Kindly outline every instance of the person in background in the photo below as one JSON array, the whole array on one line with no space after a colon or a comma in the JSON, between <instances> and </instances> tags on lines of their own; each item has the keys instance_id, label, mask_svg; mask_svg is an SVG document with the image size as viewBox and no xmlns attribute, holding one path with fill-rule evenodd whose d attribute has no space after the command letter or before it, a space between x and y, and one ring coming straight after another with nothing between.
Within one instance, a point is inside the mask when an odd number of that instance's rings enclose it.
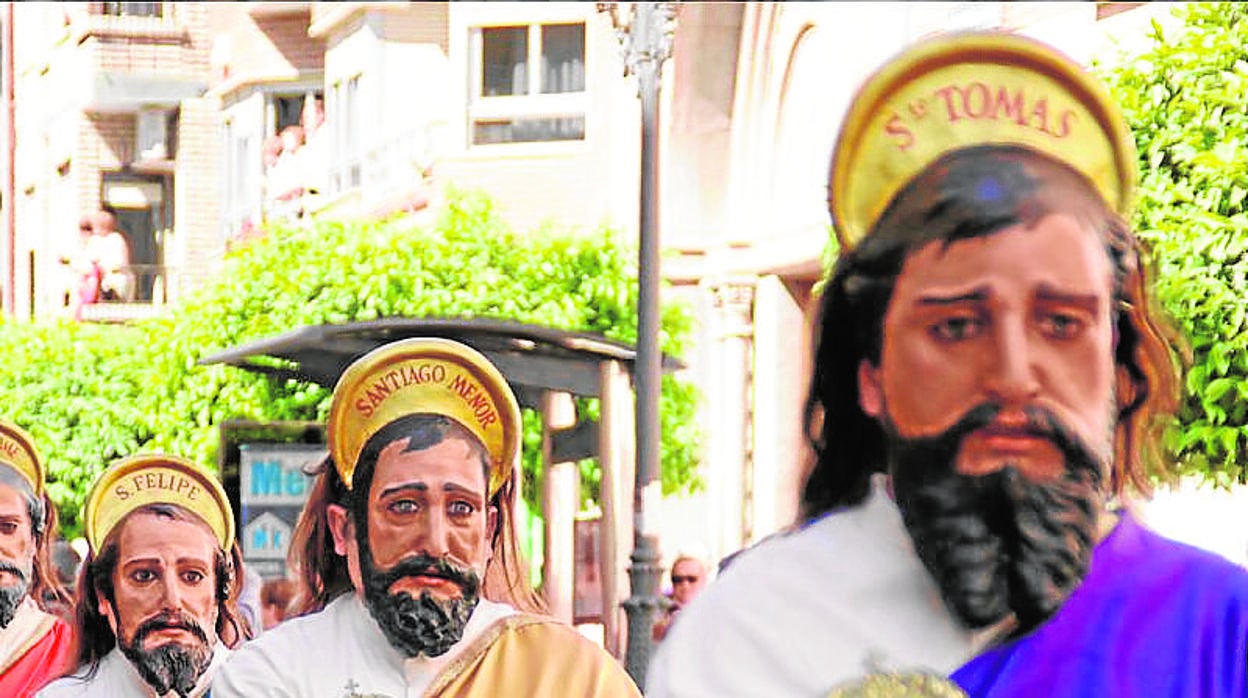
<instances>
[{"instance_id":1,"label":"person in background","mask_svg":"<svg viewBox=\"0 0 1248 698\"><path fill-rule=\"evenodd\" d=\"M244 570L241 590L238 597L237 606L241 617L253 631L253 635L257 635L262 632L261 621L261 590L264 583L263 577L251 566Z\"/></svg>"},{"instance_id":2,"label":"person in background","mask_svg":"<svg viewBox=\"0 0 1248 698\"><path fill-rule=\"evenodd\" d=\"M72 592L81 563L81 558L67 540L57 540L54 544L52 551L52 562L56 572L58 580L63 587Z\"/></svg>"},{"instance_id":3,"label":"person in background","mask_svg":"<svg viewBox=\"0 0 1248 698\"><path fill-rule=\"evenodd\" d=\"M120 301L132 300L134 288L133 276L130 267L130 248L125 234L117 228L116 216L111 210L101 209L91 217L92 227L92 235L87 245L88 254L98 267L100 275L99 291L101 300Z\"/></svg>"},{"instance_id":4,"label":"person in background","mask_svg":"<svg viewBox=\"0 0 1248 698\"><path fill-rule=\"evenodd\" d=\"M312 175L305 161L305 130L301 125L294 124L284 127L278 135L281 145L281 150L273 167L268 170L266 176L266 195L268 199L267 216L277 219L298 220L302 215L302 201L307 191L307 178Z\"/></svg>"},{"instance_id":5,"label":"person in background","mask_svg":"<svg viewBox=\"0 0 1248 698\"><path fill-rule=\"evenodd\" d=\"M676 558L672 565L670 576L672 587L670 602L663 615L655 624L652 631L652 638L656 643L664 638L677 613L697 596L708 582L706 565L698 558L688 555L681 555Z\"/></svg>"},{"instance_id":6,"label":"person in background","mask_svg":"<svg viewBox=\"0 0 1248 698\"><path fill-rule=\"evenodd\" d=\"M54 599L49 603L49 607L56 615L68 619L72 618L73 614L72 600L75 594L76 579L81 565L82 558L69 542L59 538L53 544L50 557L50 562L57 579L59 585L64 588L69 598L62 602Z\"/></svg>"},{"instance_id":7,"label":"person in background","mask_svg":"<svg viewBox=\"0 0 1248 698\"><path fill-rule=\"evenodd\" d=\"M91 241L93 234L93 223L91 218L84 216L78 222L78 232L73 245L60 259L69 281L67 292L68 307L73 318L80 322L83 317L83 307L98 302L100 294L101 270L92 254Z\"/></svg>"},{"instance_id":8,"label":"person in background","mask_svg":"<svg viewBox=\"0 0 1248 698\"><path fill-rule=\"evenodd\" d=\"M300 151L300 166L303 180L304 198L301 209L301 215L307 216L316 206L320 196L327 192L327 179L329 171L329 145L330 133L323 127L325 119L323 100L313 94L305 95L300 123L304 133L304 143Z\"/></svg>"},{"instance_id":9,"label":"person in background","mask_svg":"<svg viewBox=\"0 0 1248 698\"><path fill-rule=\"evenodd\" d=\"M261 622L264 630L266 631L276 626L285 620L296 590L296 584L291 580L283 578L265 580L261 589L260 596Z\"/></svg>"},{"instance_id":10,"label":"person in background","mask_svg":"<svg viewBox=\"0 0 1248 698\"><path fill-rule=\"evenodd\" d=\"M283 142L281 137L277 135L272 135L264 140L262 146L262 162L264 171L266 172L277 165L283 150Z\"/></svg>"}]
</instances>

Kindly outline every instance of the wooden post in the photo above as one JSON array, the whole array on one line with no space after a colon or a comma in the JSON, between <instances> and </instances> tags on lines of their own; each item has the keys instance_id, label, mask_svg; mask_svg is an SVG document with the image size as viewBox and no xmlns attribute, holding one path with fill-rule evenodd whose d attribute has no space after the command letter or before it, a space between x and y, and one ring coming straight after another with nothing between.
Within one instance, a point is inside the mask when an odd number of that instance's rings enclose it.
<instances>
[{"instance_id":1,"label":"wooden post","mask_svg":"<svg viewBox=\"0 0 1248 698\"><path fill-rule=\"evenodd\" d=\"M544 532L543 591L551 615L568 623L572 623L575 567L574 536L575 517L579 509L579 473L575 462L553 463L553 431L572 426L576 419L574 403L568 393L548 391L542 395L542 421L543 425L542 452L545 466L542 489Z\"/></svg>"},{"instance_id":2,"label":"wooden post","mask_svg":"<svg viewBox=\"0 0 1248 698\"><path fill-rule=\"evenodd\" d=\"M601 488L602 516L600 550L600 564L605 650L621 659L626 645L626 623L621 603L628 595L626 565L633 538L631 507L633 496L635 458L634 451L634 413L633 396L628 375L623 365L615 361L605 361L600 364L600 388L599 459L602 470Z\"/></svg>"}]
</instances>

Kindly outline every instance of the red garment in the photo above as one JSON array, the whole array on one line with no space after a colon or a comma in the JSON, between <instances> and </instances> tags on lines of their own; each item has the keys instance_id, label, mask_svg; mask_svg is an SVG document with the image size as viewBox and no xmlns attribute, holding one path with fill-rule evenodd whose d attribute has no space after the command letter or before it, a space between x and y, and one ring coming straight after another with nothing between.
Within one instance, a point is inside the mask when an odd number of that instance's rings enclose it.
<instances>
[{"instance_id":1,"label":"red garment","mask_svg":"<svg viewBox=\"0 0 1248 698\"><path fill-rule=\"evenodd\" d=\"M70 667L71 657L69 656L72 633L70 626L58 617L48 631L16 660L10 663L0 676L0 696L18 698L26 698L33 695L48 683L64 674Z\"/></svg>"},{"instance_id":2,"label":"red garment","mask_svg":"<svg viewBox=\"0 0 1248 698\"><path fill-rule=\"evenodd\" d=\"M74 320L82 320L82 307L89 304L93 304L99 301L101 283L102 279L102 271L99 265L92 261L91 272L79 275L77 290L77 301L74 305Z\"/></svg>"}]
</instances>

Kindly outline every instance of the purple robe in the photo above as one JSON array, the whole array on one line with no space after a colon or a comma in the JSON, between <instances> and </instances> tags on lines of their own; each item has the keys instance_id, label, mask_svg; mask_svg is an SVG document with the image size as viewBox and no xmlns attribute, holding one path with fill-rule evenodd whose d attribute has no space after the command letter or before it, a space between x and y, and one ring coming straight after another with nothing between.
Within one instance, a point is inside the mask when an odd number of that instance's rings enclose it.
<instances>
[{"instance_id":1,"label":"purple robe","mask_svg":"<svg viewBox=\"0 0 1248 698\"><path fill-rule=\"evenodd\" d=\"M1025 697L1243 697L1248 694L1248 571L1220 557L1161 537L1126 516L1095 549L1088 576L1055 616L1027 635L987 650L955 672L952 678L974 698Z\"/></svg>"}]
</instances>

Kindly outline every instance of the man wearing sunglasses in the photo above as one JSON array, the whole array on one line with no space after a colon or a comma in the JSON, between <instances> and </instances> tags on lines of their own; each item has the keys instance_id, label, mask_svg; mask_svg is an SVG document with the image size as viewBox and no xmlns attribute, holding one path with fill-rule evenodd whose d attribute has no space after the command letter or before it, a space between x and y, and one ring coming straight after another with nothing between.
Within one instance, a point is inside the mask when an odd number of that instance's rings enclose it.
<instances>
[{"instance_id":1,"label":"man wearing sunglasses","mask_svg":"<svg viewBox=\"0 0 1248 698\"><path fill-rule=\"evenodd\" d=\"M671 570L672 593L671 604L662 618L655 623L652 633L655 642L662 640L676 615L682 608L693 600L706 584L706 567L700 560L690 555L681 555L673 562Z\"/></svg>"}]
</instances>

